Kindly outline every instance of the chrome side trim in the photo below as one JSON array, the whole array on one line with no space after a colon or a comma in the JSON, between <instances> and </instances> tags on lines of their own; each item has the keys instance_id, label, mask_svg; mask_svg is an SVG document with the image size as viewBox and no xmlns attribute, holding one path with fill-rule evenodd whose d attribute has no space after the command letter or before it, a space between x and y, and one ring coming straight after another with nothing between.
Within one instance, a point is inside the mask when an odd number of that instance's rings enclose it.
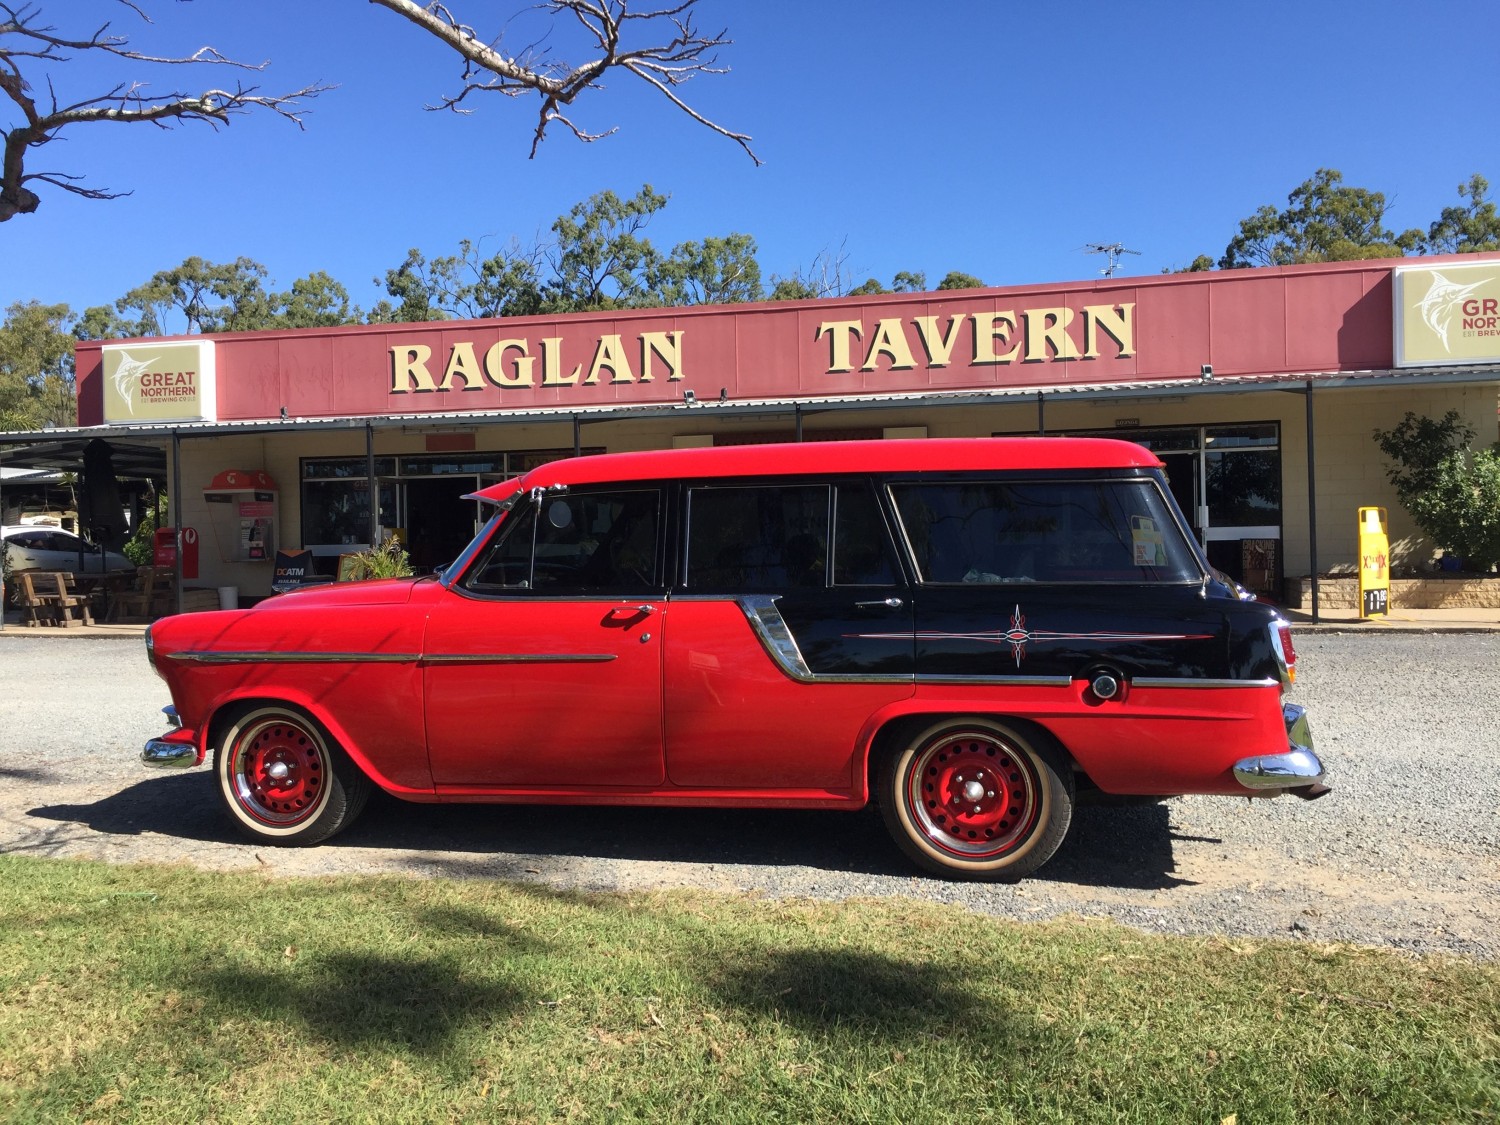
<instances>
[{"instance_id":1,"label":"chrome side trim","mask_svg":"<svg viewBox=\"0 0 1500 1125\"><path fill-rule=\"evenodd\" d=\"M295 664L350 663L383 664L416 663L422 660L421 654L401 653L382 654L358 652L284 652L262 651L217 652L196 650L186 650L168 655L170 660L207 664Z\"/></svg>"},{"instance_id":2,"label":"chrome side trim","mask_svg":"<svg viewBox=\"0 0 1500 1125\"><path fill-rule=\"evenodd\" d=\"M748 621L753 631L767 653L783 672L793 679L805 683L818 682L821 678L814 675L808 666L775 603L778 597L774 595L744 595L735 599Z\"/></svg>"},{"instance_id":3,"label":"chrome side trim","mask_svg":"<svg viewBox=\"0 0 1500 1125\"><path fill-rule=\"evenodd\" d=\"M617 660L617 653L526 653L436 654L395 653L389 654L336 652L320 653L294 652L215 652L185 651L172 654L169 659L212 665L237 664L418 664L425 665L572 663L601 663Z\"/></svg>"},{"instance_id":4,"label":"chrome side trim","mask_svg":"<svg viewBox=\"0 0 1500 1125\"><path fill-rule=\"evenodd\" d=\"M1139 677L1128 680L1130 684L1137 687L1173 688L1263 688L1277 686L1278 681L1270 677L1252 680L1198 678L1180 678Z\"/></svg>"},{"instance_id":5,"label":"chrome side trim","mask_svg":"<svg viewBox=\"0 0 1500 1125\"><path fill-rule=\"evenodd\" d=\"M548 653L526 654L500 653L496 654L436 654L422 657L420 663L426 666L476 665L481 664L539 664L562 663L603 663L617 660L617 653Z\"/></svg>"},{"instance_id":6,"label":"chrome side trim","mask_svg":"<svg viewBox=\"0 0 1500 1125\"><path fill-rule=\"evenodd\" d=\"M980 676L944 675L917 675L914 680L920 685L965 686L1043 687L1048 688L1067 688L1073 683L1072 678L1065 676Z\"/></svg>"},{"instance_id":7,"label":"chrome side trim","mask_svg":"<svg viewBox=\"0 0 1500 1125\"><path fill-rule=\"evenodd\" d=\"M775 605L778 595L743 595L734 599L746 617L755 635L768 655L783 673L797 682L811 684L847 683L878 684L912 684L914 677L907 674L858 674L814 673L808 666L784 619Z\"/></svg>"}]
</instances>

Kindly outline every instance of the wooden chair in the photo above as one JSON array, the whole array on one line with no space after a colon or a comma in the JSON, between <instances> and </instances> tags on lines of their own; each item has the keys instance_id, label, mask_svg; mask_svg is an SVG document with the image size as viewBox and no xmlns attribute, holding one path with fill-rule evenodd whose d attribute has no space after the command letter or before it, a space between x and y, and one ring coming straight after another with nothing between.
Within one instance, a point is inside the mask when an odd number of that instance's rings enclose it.
<instances>
[{"instance_id":1,"label":"wooden chair","mask_svg":"<svg viewBox=\"0 0 1500 1125\"><path fill-rule=\"evenodd\" d=\"M142 566L138 568L136 585L133 589L121 592L115 597L110 610L110 621L117 621L126 617L151 619L172 612L174 571L171 567Z\"/></svg>"},{"instance_id":2,"label":"wooden chair","mask_svg":"<svg viewBox=\"0 0 1500 1125\"><path fill-rule=\"evenodd\" d=\"M52 599L55 610L55 624L61 627L75 627L94 624L91 608L91 596L79 590L72 574L67 572L53 572L50 581L45 583L47 596ZM73 616L76 610L80 616Z\"/></svg>"},{"instance_id":3,"label":"wooden chair","mask_svg":"<svg viewBox=\"0 0 1500 1125\"><path fill-rule=\"evenodd\" d=\"M52 572L34 571L20 571L11 576L19 585L19 601L24 614L22 624L27 627L36 627L55 624L56 618L55 596L48 593L44 581L38 589L38 583L48 577Z\"/></svg>"}]
</instances>

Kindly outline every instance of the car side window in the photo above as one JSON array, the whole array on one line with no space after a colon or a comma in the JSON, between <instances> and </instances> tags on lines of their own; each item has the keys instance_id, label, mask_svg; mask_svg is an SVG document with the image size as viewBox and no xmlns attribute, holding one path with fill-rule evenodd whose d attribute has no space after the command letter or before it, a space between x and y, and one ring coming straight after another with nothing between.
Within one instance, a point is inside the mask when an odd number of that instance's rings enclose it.
<instances>
[{"instance_id":1,"label":"car side window","mask_svg":"<svg viewBox=\"0 0 1500 1125\"><path fill-rule=\"evenodd\" d=\"M975 480L928 484L893 483L891 491L921 581L938 584L995 584L1041 582L1131 583L1197 581L1201 576L1194 555L1160 490L1149 480L1020 481L1007 482Z\"/></svg>"},{"instance_id":2,"label":"car side window","mask_svg":"<svg viewBox=\"0 0 1500 1125\"><path fill-rule=\"evenodd\" d=\"M898 580L889 537L871 482L850 482L837 485L835 491L835 515L833 580L835 585L891 585Z\"/></svg>"},{"instance_id":3,"label":"car side window","mask_svg":"<svg viewBox=\"0 0 1500 1125\"><path fill-rule=\"evenodd\" d=\"M477 593L510 593L526 590L542 593L646 593L659 586L661 569L659 543L661 496L656 488L605 492L544 495L507 519L496 541L462 585Z\"/></svg>"},{"instance_id":4,"label":"car side window","mask_svg":"<svg viewBox=\"0 0 1500 1125\"><path fill-rule=\"evenodd\" d=\"M697 487L689 489L686 576L685 586L693 592L744 592L827 586L830 492L828 485L744 487Z\"/></svg>"}]
</instances>

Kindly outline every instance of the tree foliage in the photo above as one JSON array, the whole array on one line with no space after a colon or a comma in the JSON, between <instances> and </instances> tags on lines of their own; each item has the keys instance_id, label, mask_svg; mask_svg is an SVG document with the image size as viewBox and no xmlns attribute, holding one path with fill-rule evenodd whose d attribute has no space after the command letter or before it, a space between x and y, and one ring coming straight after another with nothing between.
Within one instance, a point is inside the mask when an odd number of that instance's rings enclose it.
<instances>
[{"instance_id":1,"label":"tree foliage","mask_svg":"<svg viewBox=\"0 0 1500 1125\"><path fill-rule=\"evenodd\" d=\"M287 291L277 292L266 289L267 268L246 256L219 265L194 255L172 269L160 271L109 306L88 307L73 330L78 339L103 339L294 328L324 327L358 322L363 315L342 284L321 270L294 281Z\"/></svg>"},{"instance_id":2,"label":"tree foliage","mask_svg":"<svg viewBox=\"0 0 1500 1125\"><path fill-rule=\"evenodd\" d=\"M664 254L645 233L651 219L666 207L669 198L647 185L628 199L606 190L574 205L551 225L552 239L526 248L517 241L487 258L472 241L461 241L458 255L427 257L418 249L409 250L404 263L384 274L383 283L389 298L372 309L369 320L386 322L546 314L760 300L763 290L755 242L749 235L733 233L680 243Z\"/></svg>"},{"instance_id":3,"label":"tree foliage","mask_svg":"<svg viewBox=\"0 0 1500 1125\"><path fill-rule=\"evenodd\" d=\"M1239 233L1230 241L1219 267L1269 266L1401 256L1421 246L1423 234L1413 229L1396 234L1383 226L1387 202L1383 193L1344 185L1340 171L1323 168L1291 192L1284 211L1267 205L1240 223Z\"/></svg>"},{"instance_id":4,"label":"tree foliage","mask_svg":"<svg viewBox=\"0 0 1500 1125\"><path fill-rule=\"evenodd\" d=\"M48 424L68 426L76 422L74 387L73 338L68 328L73 315L66 304L46 305L32 301L14 303L6 309L4 321L0 325L0 430L40 429Z\"/></svg>"},{"instance_id":5,"label":"tree foliage","mask_svg":"<svg viewBox=\"0 0 1500 1125\"><path fill-rule=\"evenodd\" d=\"M1500 217L1495 203L1487 198L1490 183L1478 172L1458 188L1461 205L1446 208L1425 233L1414 228L1397 233L1384 226L1387 203L1383 193L1345 185L1340 171L1323 168L1289 194L1285 210L1267 204L1239 223L1239 230L1218 260L1202 253L1179 272L1368 259L1432 253L1464 253L1500 249Z\"/></svg>"},{"instance_id":6,"label":"tree foliage","mask_svg":"<svg viewBox=\"0 0 1500 1125\"><path fill-rule=\"evenodd\" d=\"M556 311L580 311L637 307L653 303L649 298L651 280L661 261L657 249L641 234L651 217L667 205L668 197L655 192L648 183L631 199L620 199L613 191L603 191L576 205L552 225L557 243L550 303Z\"/></svg>"},{"instance_id":7,"label":"tree foliage","mask_svg":"<svg viewBox=\"0 0 1500 1125\"><path fill-rule=\"evenodd\" d=\"M1419 526L1439 547L1458 556L1469 570L1487 570L1500 563L1500 452L1470 448L1475 434L1451 409L1440 421L1408 412L1401 423L1389 430L1373 432L1378 446L1393 463L1386 473L1400 499Z\"/></svg>"},{"instance_id":8,"label":"tree foliage","mask_svg":"<svg viewBox=\"0 0 1500 1125\"><path fill-rule=\"evenodd\" d=\"M1444 209L1438 220L1430 226L1424 248L1430 253L1467 253L1500 249L1500 215L1494 202L1487 199L1489 184L1485 177L1476 172L1467 183L1458 185L1458 195L1468 203Z\"/></svg>"}]
</instances>

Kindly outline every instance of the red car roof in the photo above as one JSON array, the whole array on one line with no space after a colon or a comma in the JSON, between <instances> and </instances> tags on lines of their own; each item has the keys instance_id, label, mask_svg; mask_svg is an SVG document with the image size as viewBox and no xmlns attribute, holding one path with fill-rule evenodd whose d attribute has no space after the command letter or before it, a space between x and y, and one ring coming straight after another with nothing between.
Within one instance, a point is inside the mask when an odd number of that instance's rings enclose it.
<instances>
[{"instance_id":1,"label":"red car roof","mask_svg":"<svg viewBox=\"0 0 1500 1125\"><path fill-rule=\"evenodd\" d=\"M558 460L536 468L520 478L493 485L475 494L482 499L499 502L520 488L685 478L808 475L831 473L887 472L891 473L1034 469L1048 470L1156 468L1162 464L1150 451L1130 442L1103 438L1026 437L1018 438L958 438L789 443L626 452Z\"/></svg>"}]
</instances>

